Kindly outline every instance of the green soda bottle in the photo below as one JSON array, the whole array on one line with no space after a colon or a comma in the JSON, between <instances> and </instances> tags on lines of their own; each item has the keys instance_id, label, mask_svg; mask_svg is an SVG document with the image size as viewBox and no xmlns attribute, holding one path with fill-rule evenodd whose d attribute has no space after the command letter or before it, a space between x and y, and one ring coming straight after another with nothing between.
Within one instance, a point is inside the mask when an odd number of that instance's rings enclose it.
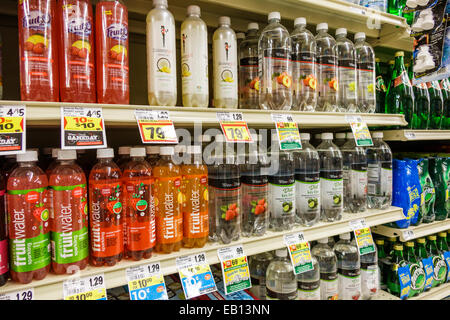
<instances>
[{"instance_id":1,"label":"green soda bottle","mask_svg":"<svg viewBox=\"0 0 450 320\"><path fill-rule=\"evenodd\" d=\"M420 182L422 190L421 197L421 204L419 212L419 216L421 221L425 223L429 223L435 221L435 216L434 207L436 195L435 194L435 190L433 182L429 173L429 160L426 158L424 158L419 160L418 166L418 170Z\"/></svg>"},{"instance_id":2,"label":"green soda bottle","mask_svg":"<svg viewBox=\"0 0 450 320\"><path fill-rule=\"evenodd\" d=\"M402 291L401 293L401 288L400 281L398 273L398 268L408 265L403 256L403 244L397 244L394 246L394 250L392 258L392 262L391 267L388 274L388 279L387 284L388 292L400 298Z\"/></svg>"},{"instance_id":3,"label":"green soda bottle","mask_svg":"<svg viewBox=\"0 0 450 320\"><path fill-rule=\"evenodd\" d=\"M430 118L429 129L441 129L441 125L443 112L443 99L442 95L438 81L427 82L427 85L430 97Z\"/></svg>"},{"instance_id":4,"label":"green soda bottle","mask_svg":"<svg viewBox=\"0 0 450 320\"><path fill-rule=\"evenodd\" d=\"M450 217L449 216L450 208L450 196L449 198L450 192L450 158L446 157L444 157L443 166L444 175L444 179L446 183L447 187L446 198L445 206L447 214L446 218Z\"/></svg>"},{"instance_id":5,"label":"green soda bottle","mask_svg":"<svg viewBox=\"0 0 450 320\"><path fill-rule=\"evenodd\" d=\"M409 241L404 244L406 248L404 257L406 261L409 265L411 280L411 284L410 291L408 297L410 298L414 296L419 294L424 291L426 276L425 272L419 261L419 260L414 251L414 241Z\"/></svg>"},{"instance_id":6,"label":"green soda bottle","mask_svg":"<svg viewBox=\"0 0 450 320\"><path fill-rule=\"evenodd\" d=\"M385 100L386 94L386 88L384 80L381 73L380 63L380 59L376 57L375 61L376 83L376 113L384 113Z\"/></svg>"},{"instance_id":7,"label":"green soda bottle","mask_svg":"<svg viewBox=\"0 0 450 320\"><path fill-rule=\"evenodd\" d=\"M399 51L395 53L395 64L391 79L387 91L385 106L386 113L393 114L403 114L408 123L407 127L412 129L414 120L413 116L414 114L414 94L407 72L404 65L404 51Z\"/></svg>"},{"instance_id":8,"label":"green soda bottle","mask_svg":"<svg viewBox=\"0 0 450 320\"><path fill-rule=\"evenodd\" d=\"M435 220L440 221L447 219L447 213L446 204L448 200L448 188L447 183L445 178L444 165L444 158L440 157L433 157L429 159L429 173L434 185L436 198L435 199L434 211L435 215Z\"/></svg>"},{"instance_id":9,"label":"green soda bottle","mask_svg":"<svg viewBox=\"0 0 450 320\"><path fill-rule=\"evenodd\" d=\"M443 111L441 129L445 129L446 130L450 129L450 87L449 80L446 78L440 81L440 85L441 91L443 98Z\"/></svg>"},{"instance_id":10,"label":"green soda bottle","mask_svg":"<svg viewBox=\"0 0 450 320\"><path fill-rule=\"evenodd\" d=\"M395 62L395 60L390 60L387 72L385 76L385 84L389 85L389 83L391 79L394 68Z\"/></svg>"},{"instance_id":11,"label":"green soda bottle","mask_svg":"<svg viewBox=\"0 0 450 320\"><path fill-rule=\"evenodd\" d=\"M428 258L428 254L426 248L426 239L424 238L418 238L416 241L416 246L415 253L420 262L421 267L424 268L424 266L421 260L423 259L427 259ZM424 291L427 291L431 288L424 288Z\"/></svg>"},{"instance_id":12,"label":"green soda bottle","mask_svg":"<svg viewBox=\"0 0 450 320\"><path fill-rule=\"evenodd\" d=\"M443 252L449 251L449 247L447 241L447 232L439 232L437 236L437 246L440 251Z\"/></svg>"},{"instance_id":13,"label":"green soda bottle","mask_svg":"<svg viewBox=\"0 0 450 320\"><path fill-rule=\"evenodd\" d=\"M411 26L413 22L414 18L414 11L406 13L407 12L404 12L406 5L407 0L398 0L400 1L400 5L402 12L401 16L405 18L407 22L407 24Z\"/></svg>"},{"instance_id":14,"label":"green soda bottle","mask_svg":"<svg viewBox=\"0 0 450 320\"><path fill-rule=\"evenodd\" d=\"M402 16L402 0L388 0L388 8L387 12L394 15L398 16Z\"/></svg>"},{"instance_id":15,"label":"green soda bottle","mask_svg":"<svg viewBox=\"0 0 450 320\"><path fill-rule=\"evenodd\" d=\"M443 283L445 283L447 272L447 266L442 254L442 253L438 248L436 240L436 235L431 235L427 237L426 249L429 257L432 257L434 271L433 272L433 279L432 288L438 286Z\"/></svg>"},{"instance_id":16,"label":"green soda bottle","mask_svg":"<svg viewBox=\"0 0 450 320\"><path fill-rule=\"evenodd\" d=\"M428 129L429 123L430 103L430 99L427 87L425 83L421 83L413 85L414 101L414 108L415 116L416 120L414 124L413 129L419 129L423 130ZM412 66L412 62L408 68L408 75L412 84L412 79L414 79L414 75Z\"/></svg>"}]
</instances>

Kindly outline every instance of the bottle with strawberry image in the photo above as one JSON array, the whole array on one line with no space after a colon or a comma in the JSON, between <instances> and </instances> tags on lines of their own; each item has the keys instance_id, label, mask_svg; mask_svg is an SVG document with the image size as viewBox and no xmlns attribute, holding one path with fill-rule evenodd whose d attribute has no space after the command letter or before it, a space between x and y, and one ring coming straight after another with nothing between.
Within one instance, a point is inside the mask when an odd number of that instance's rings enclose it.
<instances>
[{"instance_id":1,"label":"bottle with strawberry image","mask_svg":"<svg viewBox=\"0 0 450 320\"><path fill-rule=\"evenodd\" d=\"M4 174L0 170L0 287L6 284L9 277L8 251L8 246L7 217L5 196L6 192L6 184Z\"/></svg>"},{"instance_id":2,"label":"bottle with strawberry image","mask_svg":"<svg viewBox=\"0 0 450 320\"><path fill-rule=\"evenodd\" d=\"M155 186L154 191L156 215L156 251L163 253L170 253L175 251L179 251L182 245L183 233L183 217L181 209L184 202L187 201L187 197L183 192L181 186L182 177L181 174L181 168L172 161L172 158L175 153L175 147L160 147L160 159L153 168L153 176L155 180Z\"/></svg>"},{"instance_id":3,"label":"bottle with strawberry image","mask_svg":"<svg viewBox=\"0 0 450 320\"><path fill-rule=\"evenodd\" d=\"M89 0L59 0L58 5L59 28L60 34L59 56L60 70L60 89L61 101L66 102L96 103L96 97L95 66L94 41L94 23L92 6Z\"/></svg>"},{"instance_id":4,"label":"bottle with strawberry image","mask_svg":"<svg viewBox=\"0 0 450 320\"><path fill-rule=\"evenodd\" d=\"M155 204L153 198L154 181L152 175L152 169L145 159L145 148L131 148L130 153L131 159L125 167L123 173L122 179L124 187L124 203L125 225L125 257L137 261L143 259L149 259L152 255L153 248L155 245Z\"/></svg>"},{"instance_id":5,"label":"bottle with strawberry image","mask_svg":"<svg viewBox=\"0 0 450 320\"><path fill-rule=\"evenodd\" d=\"M128 31L128 12L126 7L120 0L100 0L96 6L96 36L97 90L97 103L120 104L129 104L129 54Z\"/></svg>"},{"instance_id":6,"label":"bottle with strawberry image","mask_svg":"<svg viewBox=\"0 0 450 320\"><path fill-rule=\"evenodd\" d=\"M47 194L48 180L46 174L35 164L38 160L37 151L29 151L17 155L18 166L11 174L7 182L7 202L9 234L10 270L11 276L14 281L24 284L30 283L33 279L40 280L44 278L50 270L51 257L50 250L50 218Z\"/></svg>"},{"instance_id":7,"label":"bottle with strawberry image","mask_svg":"<svg viewBox=\"0 0 450 320\"><path fill-rule=\"evenodd\" d=\"M122 200L123 202L123 188L121 171L117 165L113 160L114 156L114 150L109 147L104 149L97 149L97 157L98 161L93 167L90 173L89 180L89 198L90 208L89 212L90 228L90 261L93 266L112 266L122 260L124 249L124 228L123 224L124 218Z\"/></svg>"},{"instance_id":8,"label":"bottle with strawberry image","mask_svg":"<svg viewBox=\"0 0 450 320\"><path fill-rule=\"evenodd\" d=\"M21 100L26 101L51 101L55 102L59 101L58 59L57 44L57 35L56 6L57 8L56 0L18 0L18 7L19 47L20 69L20 82Z\"/></svg>"},{"instance_id":9,"label":"bottle with strawberry image","mask_svg":"<svg viewBox=\"0 0 450 320\"><path fill-rule=\"evenodd\" d=\"M51 172L49 179L49 193L51 193L52 207L50 218L51 232L52 258L52 271L57 274L72 274L85 269L88 263L89 248L88 235L88 211L86 178L84 173L80 166L75 163L77 155L75 150L60 150L58 153L57 164Z\"/></svg>"}]
</instances>

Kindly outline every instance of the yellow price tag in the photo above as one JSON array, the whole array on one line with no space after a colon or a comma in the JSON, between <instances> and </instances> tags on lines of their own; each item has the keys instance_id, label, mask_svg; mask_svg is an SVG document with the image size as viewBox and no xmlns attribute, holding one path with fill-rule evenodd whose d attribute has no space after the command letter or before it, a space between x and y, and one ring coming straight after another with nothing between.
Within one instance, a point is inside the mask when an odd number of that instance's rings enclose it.
<instances>
[{"instance_id":1,"label":"yellow price tag","mask_svg":"<svg viewBox=\"0 0 450 320\"><path fill-rule=\"evenodd\" d=\"M131 291L141 289L152 285L164 283L164 280L162 274L160 274L142 279L130 281L128 284L130 292Z\"/></svg>"},{"instance_id":2,"label":"yellow price tag","mask_svg":"<svg viewBox=\"0 0 450 320\"><path fill-rule=\"evenodd\" d=\"M227 122L223 121L225 122L221 122L221 127L224 134L226 138L227 142L253 142L253 140L251 136L246 122L245 121Z\"/></svg>"},{"instance_id":3,"label":"yellow price tag","mask_svg":"<svg viewBox=\"0 0 450 320\"><path fill-rule=\"evenodd\" d=\"M138 124L142 139L143 143L178 143L178 139L176 133L172 120L138 120Z\"/></svg>"},{"instance_id":4,"label":"yellow price tag","mask_svg":"<svg viewBox=\"0 0 450 320\"><path fill-rule=\"evenodd\" d=\"M65 116L64 119L64 130L73 131L99 131L103 130L102 118L97 118L78 116L80 117L74 116Z\"/></svg>"},{"instance_id":5,"label":"yellow price tag","mask_svg":"<svg viewBox=\"0 0 450 320\"><path fill-rule=\"evenodd\" d=\"M106 300L106 289L104 288L101 288L94 290L77 294L66 297L65 300Z\"/></svg>"},{"instance_id":6,"label":"yellow price tag","mask_svg":"<svg viewBox=\"0 0 450 320\"><path fill-rule=\"evenodd\" d=\"M20 133L24 131L23 128L23 124L24 118L22 117L0 117L0 132L3 133Z\"/></svg>"}]
</instances>

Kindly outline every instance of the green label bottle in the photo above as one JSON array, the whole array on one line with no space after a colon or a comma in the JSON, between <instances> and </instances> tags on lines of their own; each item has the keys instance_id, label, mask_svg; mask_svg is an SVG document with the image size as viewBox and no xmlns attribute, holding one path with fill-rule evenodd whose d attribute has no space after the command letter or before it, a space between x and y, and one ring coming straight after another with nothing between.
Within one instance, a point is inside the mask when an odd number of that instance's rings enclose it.
<instances>
[{"instance_id":1,"label":"green label bottle","mask_svg":"<svg viewBox=\"0 0 450 320\"><path fill-rule=\"evenodd\" d=\"M418 171L422 190L421 197L421 204L419 212L419 217L417 221L416 225L420 224L419 220L425 223L429 223L435 221L435 214L434 210L435 198L436 198L434 185L429 173L429 159L425 158L420 160L418 166Z\"/></svg>"},{"instance_id":2,"label":"green label bottle","mask_svg":"<svg viewBox=\"0 0 450 320\"><path fill-rule=\"evenodd\" d=\"M447 183L445 178L444 165L444 158L438 157L429 158L429 172L435 188L436 195L434 209L435 216L435 220L441 221L447 219L447 211L446 204L448 200L448 188Z\"/></svg>"},{"instance_id":3,"label":"green label bottle","mask_svg":"<svg viewBox=\"0 0 450 320\"><path fill-rule=\"evenodd\" d=\"M443 110L443 99L438 80L436 81L426 82L428 90L430 97L430 118L429 129L441 129L442 118Z\"/></svg>"},{"instance_id":4,"label":"green label bottle","mask_svg":"<svg viewBox=\"0 0 450 320\"><path fill-rule=\"evenodd\" d=\"M384 113L385 100L386 96L386 89L385 82L381 73L380 63L380 59L376 57L375 61L376 83L376 113Z\"/></svg>"},{"instance_id":5,"label":"green label bottle","mask_svg":"<svg viewBox=\"0 0 450 320\"><path fill-rule=\"evenodd\" d=\"M420 265L423 269L425 271L426 279L424 289L424 291L428 291L431 287L433 279L433 272L434 272L433 268L432 259L429 259L428 253L425 246L426 240L425 238L418 238L416 241L417 244L415 250L416 257L419 259Z\"/></svg>"},{"instance_id":6,"label":"green label bottle","mask_svg":"<svg viewBox=\"0 0 450 320\"><path fill-rule=\"evenodd\" d=\"M418 259L414 251L414 241L408 241L405 245L406 248L404 257L409 265L411 280L411 286L409 294L408 298L410 298L424 291L425 284L426 278L425 272Z\"/></svg>"},{"instance_id":7,"label":"green label bottle","mask_svg":"<svg viewBox=\"0 0 450 320\"><path fill-rule=\"evenodd\" d=\"M443 113L442 118L441 129L445 129L446 130L450 129L450 89L449 80L447 78L440 80L440 85L441 91L443 98Z\"/></svg>"},{"instance_id":8,"label":"green label bottle","mask_svg":"<svg viewBox=\"0 0 450 320\"><path fill-rule=\"evenodd\" d=\"M445 282L447 273L447 266L443 256L442 252L438 249L436 239L436 235L431 235L427 237L426 249L429 256L432 257L433 265L433 280L432 287L435 287Z\"/></svg>"},{"instance_id":9,"label":"green label bottle","mask_svg":"<svg viewBox=\"0 0 450 320\"><path fill-rule=\"evenodd\" d=\"M398 297L402 296L402 286L400 282L399 273L399 268L406 266L407 264L403 256L403 245L399 244L394 245L394 250L392 258L392 262L390 270L388 275L388 279L387 284L388 292Z\"/></svg>"}]
</instances>

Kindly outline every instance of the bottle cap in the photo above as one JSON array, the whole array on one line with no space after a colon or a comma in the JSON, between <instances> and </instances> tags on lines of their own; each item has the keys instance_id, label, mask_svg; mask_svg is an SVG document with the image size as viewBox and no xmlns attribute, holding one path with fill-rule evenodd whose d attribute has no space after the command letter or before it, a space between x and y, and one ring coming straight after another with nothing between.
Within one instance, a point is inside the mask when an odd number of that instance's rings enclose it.
<instances>
[{"instance_id":1,"label":"bottle cap","mask_svg":"<svg viewBox=\"0 0 450 320\"><path fill-rule=\"evenodd\" d=\"M153 5L154 7L160 5L160 6L164 6L167 7L168 5L167 0L153 0Z\"/></svg>"},{"instance_id":2,"label":"bottle cap","mask_svg":"<svg viewBox=\"0 0 450 320\"><path fill-rule=\"evenodd\" d=\"M52 148L48 147L45 147L44 149L43 147L42 154L47 155L51 155L52 153Z\"/></svg>"},{"instance_id":3,"label":"bottle cap","mask_svg":"<svg viewBox=\"0 0 450 320\"><path fill-rule=\"evenodd\" d=\"M239 33L236 33L236 38L239 39L245 39L245 33L241 32L237 32Z\"/></svg>"},{"instance_id":4,"label":"bottle cap","mask_svg":"<svg viewBox=\"0 0 450 320\"><path fill-rule=\"evenodd\" d=\"M323 244L327 244L328 242L328 238L321 238L323 239L318 239L317 242Z\"/></svg>"},{"instance_id":5,"label":"bottle cap","mask_svg":"<svg viewBox=\"0 0 450 320\"><path fill-rule=\"evenodd\" d=\"M175 151L175 148L173 147L161 147L160 150L160 154L164 156L169 156L174 155Z\"/></svg>"},{"instance_id":6,"label":"bottle cap","mask_svg":"<svg viewBox=\"0 0 450 320\"><path fill-rule=\"evenodd\" d=\"M446 237L447 235L447 233L445 232L439 232L438 235L440 237Z\"/></svg>"},{"instance_id":7,"label":"bottle cap","mask_svg":"<svg viewBox=\"0 0 450 320\"><path fill-rule=\"evenodd\" d=\"M354 137L354 136L353 132L350 132L346 133L346 138L349 139L353 139Z\"/></svg>"},{"instance_id":8,"label":"bottle cap","mask_svg":"<svg viewBox=\"0 0 450 320\"><path fill-rule=\"evenodd\" d=\"M375 62L379 62L378 63L381 61L380 58L375 58Z\"/></svg>"},{"instance_id":9,"label":"bottle cap","mask_svg":"<svg viewBox=\"0 0 450 320\"><path fill-rule=\"evenodd\" d=\"M395 63L395 61L394 60L390 60L389 63L390 65L394 65Z\"/></svg>"},{"instance_id":10,"label":"bottle cap","mask_svg":"<svg viewBox=\"0 0 450 320\"><path fill-rule=\"evenodd\" d=\"M259 30L259 26L258 23L254 22L252 22L248 23L247 31L248 30Z\"/></svg>"},{"instance_id":11,"label":"bottle cap","mask_svg":"<svg viewBox=\"0 0 450 320\"><path fill-rule=\"evenodd\" d=\"M349 233L342 233L344 234L340 234L339 237L340 239L349 240L350 240L351 236L351 234Z\"/></svg>"},{"instance_id":12,"label":"bottle cap","mask_svg":"<svg viewBox=\"0 0 450 320\"><path fill-rule=\"evenodd\" d=\"M347 35L347 29L345 28L338 28L335 33L336 36L341 35L345 35L343 36Z\"/></svg>"},{"instance_id":13,"label":"bottle cap","mask_svg":"<svg viewBox=\"0 0 450 320\"><path fill-rule=\"evenodd\" d=\"M281 18L280 12L270 12L268 16L268 21L273 20L271 19L276 19L280 20Z\"/></svg>"},{"instance_id":14,"label":"bottle cap","mask_svg":"<svg viewBox=\"0 0 450 320\"><path fill-rule=\"evenodd\" d=\"M406 247L414 247L414 242L412 241L407 241L405 244Z\"/></svg>"},{"instance_id":15,"label":"bottle cap","mask_svg":"<svg viewBox=\"0 0 450 320\"><path fill-rule=\"evenodd\" d=\"M59 150L57 159L60 160L74 160L77 158L77 154L75 150Z\"/></svg>"},{"instance_id":16,"label":"bottle cap","mask_svg":"<svg viewBox=\"0 0 450 320\"><path fill-rule=\"evenodd\" d=\"M306 25L306 18L302 17L299 17L295 19L294 22L294 26L301 25Z\"/></svg>"},{"instance_id":17,"label":"bottle cap","mask_svg":"<svg viewBox=\"0 0 450 320\"><path fill-rule=\"evenodd\" d=\"M136 147L138 148L131 148L130 151L130 156L133 157L145 157L146 153L146 152L145 148L141 147Z\"/></svg>"},{"instance_id":18,"label":"bottle cap","mask_svg":"<svg viewBox=\"0 0 450 320\"><path fill-rule=\"evenodd\" d=\"M188 16L192 15L196 15L200 16L201 12L200 7L196 5L191 5L187 7L187 14Z\"/></svg>"},{"instance_id":19,"label":"bottle cap","mask_svg":"<svg viewBox=\"0 0 450 320\"><path fill-rule=\"evenodd\" d=\"M121 146L120 148L119 146L118 153L120 155L129 155L130 153L131 147L127 146Z\"/></svg>"},{"instance_id":20,"label":"bottle cap","mask_svg":"<svg viewBox=\"0 0 450 320\"><path fill-rule=\"evenodd\" d=\"M357 32L354 37L355 40L363 39L364 41L366 38L366 36L364 32Z\"/></svg>"},{"instance_id":21,"label":"bottle cap","mask_svg":"<svg viewBox=\"0 0 450 320\"><path fill-rule=\"evenodd\" d=\"M428 238L427 239L432 241L436 240L436 236L434 235L430 235L426 237Z\"/></svg>"},{"instance_id":22,"label":"bottle cap","mask_svg":"<svg viewBox=\"0 0 450 320\"><path fill-rule=\"evenodd\" d=\"M345 139L346 135L346 133L343 133L339 132L341 133L336 133L336 139Z\"/></svg>"},{"instance_id":23,"label":"bottle cap","mask_svg":"<svg viewBox=\"0 0 450 320\"><path fill-rule=\"evenodd\" d=\"M17 154L16 158L17 160L17 162L27 162L38 161L38 156L36 151L26 151L25 153Z\"/></svg>"},{"instance_id":24,"label":"bottle cap","mask_svg":"<svg viewBox=\"0 0 450 320\"><path fill-rule=\"evenodd\" d=\"M223 16L219 17L219 25L229 25L231 24L231 20L230 17L226 16Z\"/></svg>"},{"instance_id":25,"label":"bottle cap","mask_svg":"<svg viewBox=\"0 0 450 320\"><path fill-rule=\"evenodd\" d=\"M145 147L146 151L146 154L159 154L160 150L160 146L147 146Z\"/></svg>"},{"instance_id":26,"label":"bottle cap","mask_svg":"<svg viewBox=\"0 0 450 320\"><path fill-rule=\"evenodd\" d=\"M105 148L101 149L97 149L97 158L114 158L114 149L110 148Z\"/></svg>"},{"instance_id":27,"label":"bottle cap","mask_svg":"<svg viewBox=\"0 0 450 320\"><path fill-rule=\"evenodd\" d=\"M397 244L395 245L394 246L394 250L402 251L403 249L403 245L401 244Z\"/></svg>"},{"instance_id":28,"label":"bottle cap","mask_svg":"<svg viewBox=\"0 0 450 320\"><path fill-rule=\"evenodd\" d=\"M379 245L384 245L384 240L382 239L378 239L374 242Z\"/></svg>"},{"instance_id":29,"label":"bottle cap","mask_svg":"<svg viewBox=\"0 0 450 320\"><path fill-rule=\"evenodd\" d=\"M324 30L328 30L328 24L326 23L319 23L316 27L316 31Z\"/></svg>"},{"instance_id":30,"label":"bottle cap","mask_svg":"<svg viewBox=\"0 0 450 320\"><path fill-rule=\"evenodd\" d=\"M57 158L58 154L58 151L62 149L58 148L53 148L52 151L52 158Z\"/></svg>"},{"instance_id":31,"label":"bottle cap","mask_svg":"<svg viewBox=\"0 0 450 320\"><path fill-rule=\"evenodd\" d=\"M395 237L389 237L389 241L394 242L398 239Z\"/></svg>"},{"instance_id":32,"label":"bottle cap","mask_svg":"<svg viewBox=\"0 0 450 320\"><path fill-rule=\"evenodd\" d=\"M310 134L308 133L300 133L300 138L303 140L310 140Z\"/></svg>"},{"instance_id":33,"label":"bottle cap","mask_svg":"<svg viewBox=\"0 0 450 320\"><path fill-rule=\"evenodd\" d=\"M403 57L404 55L404 51L398 51L395 53L395 57Z\"/></svg>"},{"instance_id":34,"label":"bottle cap","mask_svg":"<svg viewBox=\"0 0 450 320\"><path fill-rule=\"evenodd\" d=\"M202 149L201 146L197 145L190 145L192 146L187 146L187 153L190 154L200 154L202 153Z\"/></svg>"},{"instance_id":35,"label":"bottle cap","mask_svg":"<svg viewBox=\"0 0 450 320\"><path fill-rule=\"evenodd\" d=\"M284 247L283 249L278 249L275 251L275 255L278 257L287 257L287 251Z\"/></svg>"},{"instance_id":36,"label":"bottle cap","mask_svg":"<svg viewBox=\"0 0 450 320\"><path fill-rule=\"evenodd\" d=\"M325 132L327 133L322 133L321 135L321 139L324 140L332 140L333 138L333 133Z\"/></svg>"},{"instance_id":37,"label":"bottle cap","mask_svg":"<svg viewBox=\"0 0 450 320\"><path fill-rule=\"evenodd\" d=\"M425 242L425 238L419 238L416 240L417 242L418 243L424 244Z\"/></svg>"},{"instance_id":38,"label":"bottle cap","mask_svg":"<svg viewBox=\"0 0 450 320\"><path fill-rule=\"evenodd\" d=\"M384 135L383 136L383 132L379 131L375 131L377 132L372 132L372 137L374 138L378 138L382 139Z\"/></svg>"}]
</instances>

